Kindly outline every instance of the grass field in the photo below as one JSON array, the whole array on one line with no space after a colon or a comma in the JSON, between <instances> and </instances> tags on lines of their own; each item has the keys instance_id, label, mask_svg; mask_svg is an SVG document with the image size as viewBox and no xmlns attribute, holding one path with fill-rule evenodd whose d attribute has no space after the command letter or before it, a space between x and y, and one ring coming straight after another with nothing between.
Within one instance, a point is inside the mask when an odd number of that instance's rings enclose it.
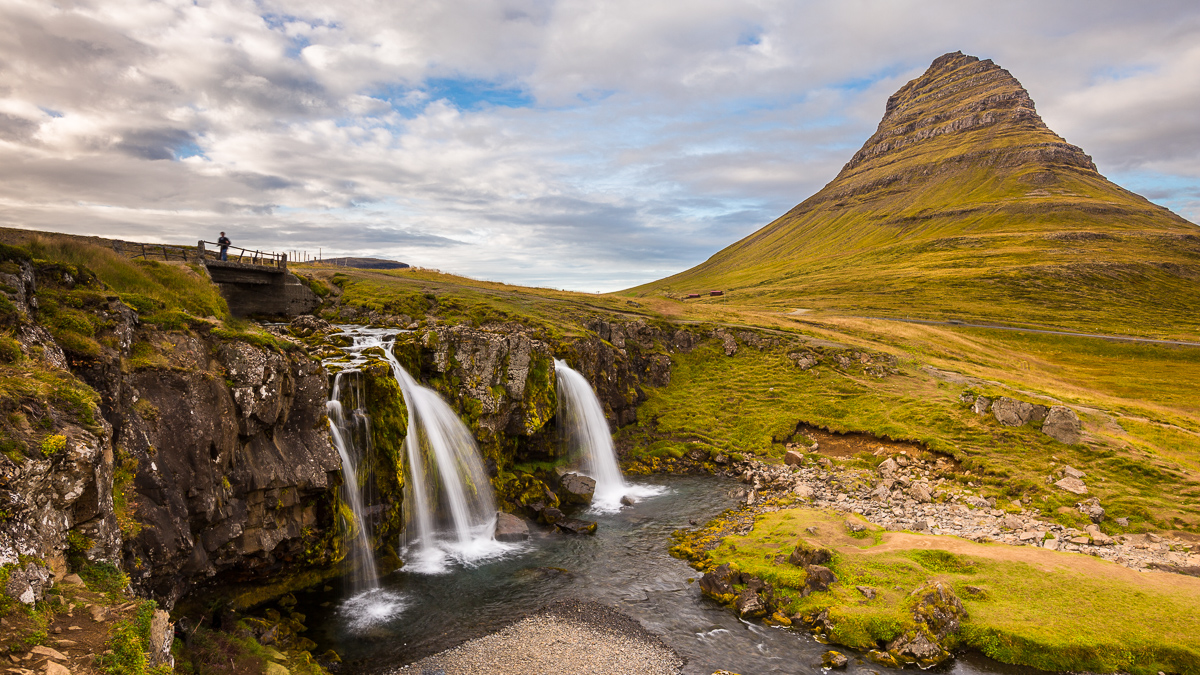
<instances>
[{"instance_id":1,"label":"grass field","mask_svg":"<svg viewBox=\"0 0 1200 675\"><path fill-rule=\"evenodd\" d=\"M970 542L951 537L875 531L874 536L854 538L845 527L843 515L809 509L786 509L759 516L749 535L728 537L710 553L709 566L730 563L787 591L787 614L815 612L829 607L835 628L831 637L839 644L871 650L895 637L910 623L907 594L928 580L940 580L953 588L969 614L961 633L961 643L1000 661L1052 670L1200 673L1200 579L1171 574L1143 574L1097 558L1042 549ZM831 549L836 554L829 566L839 580L828 592L799 597L806 578L802 569L773 559L788 555L800 540ZM855 586L871 587L879 594L869 602Z\"/></svg>"}]
</instances>

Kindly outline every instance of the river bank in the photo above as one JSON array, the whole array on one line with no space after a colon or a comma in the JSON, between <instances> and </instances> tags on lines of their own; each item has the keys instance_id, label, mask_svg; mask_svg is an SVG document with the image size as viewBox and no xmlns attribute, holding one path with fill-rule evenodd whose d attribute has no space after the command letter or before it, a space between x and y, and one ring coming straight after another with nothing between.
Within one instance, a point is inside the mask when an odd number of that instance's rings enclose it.
<instances>
[{"instance_id":1,"label":"river bank","mask_svg":"<svg viewBox=\"0 0 1200 675\"><path fill-rule=\"evenodd\" d=\"M746 461L726 472L743 480L742 503L701 527L679 532L672 551L706 573L701 583L707 594L746 618L762 617L766 622L808 628L825 640L868 652L867 659L883 665L942 660L963 649L976 650L999 661L1051 670L1195 673L1200 667L1200 629L1193 610L1200 605L1200 578L1152 569L1190 570L1193 558L1183 539L1109 536L1096 529L1074 530L1047 519L1032 507L1001 509L951 485L935 485L927 480L936 463L933 457L888 457L876 472L810 455L787 467ZM935 586L952 619L930 626L924 599ZM924 636L915 648L912 638Z\"/></svg>"},{"instance_id":2,"label":"river bank","mask_svg":"<svg viewBox=\"0 0 1200 675\"><path fill-rule=\"evenodd\" d=\"M649 675L676 675L682 671L684 660L631 617L599 603L580 601L558 601L537 613L499 631L473 640L394 671L396 675L415 675L439 671L447 675L503 675L511 673L555 673L561 675L624 675L630 673Z\"/></svg>"}]
</instances>

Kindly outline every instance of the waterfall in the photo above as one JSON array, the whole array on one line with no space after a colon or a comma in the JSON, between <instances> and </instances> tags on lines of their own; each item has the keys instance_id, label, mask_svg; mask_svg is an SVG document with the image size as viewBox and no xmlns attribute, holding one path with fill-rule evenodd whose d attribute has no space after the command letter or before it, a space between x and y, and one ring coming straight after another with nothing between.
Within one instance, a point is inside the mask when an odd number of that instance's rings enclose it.
<instances>
[{"instance_id":1,"label":"waterfall","mask_svg":"<svg viewBox=\"0 0 1200 675\"><path fill-rule=\"evenodd\" d=\"M341 458L343 470L344 498L352 513L347 526L351 535L350 563L352 567L349 576L353 592L338 610L346 617L347 627L353 632L366 632L377 624L386 622L401 612L407 604L403 597L380 587L368 525L365 515L363 495L359 483L363 480L362 465L373 450L371 444L371 421L365 410L365 401L361 374L355 370L344 370L335 376L330 399L326 402L332 440ZM350 411L348 415L342 399L347 399Z\"/></svg>"},{"instance_id":2,"label":"waterfall","mask_svg":"<svg viewBox=\"0 0 1200 675\"><path fill-rule=\"evenodd\" d=\"M581 472L597 482L591 508L598 511L615 511L620 509L622 497L639 498L661 494L662 488L655 486L630 485L626 483L618 465L610 431L600 402L587 379L580 373L570 368L564 361L556 359L555 366L559 407L559 426L572 453L581 455Z\"/></svg>"},{"instance_id":3,"label":"waterfall","mask_svg":"<svg viewBox=\"0 0 1200 675\"><path fill-rule=\"evenodd\" d=\"M381 344L393 374L403 393L409 416L405 447L409 468L404 494L406 548L411 559L406 569L429 573L444 572L451 558L467 565L513 548L493 540L497 511L490 483L471 433L445 401L434 391L417 383L393 355L393 342Z\"/></svg>"},{"instance_id":4,"label":"waterfall","mask_svg":"<svg viewBox=\"0 0 1200 675\"><path fill-rule=\"evenodd\" d=\"M354 404L348 419L341 400L344 378L349 374L358 375L355 371L339 372L335 377L331 396L327 403L327 410L332 438L341 458L343 470L344 498L352 513L352 522L348 522L347 526L352 535L352 564L351 581L357 594L378 588L378 576L371 544L359 482L359 465L370 450L370 421L362 406L361 382L355 377L349 393Z\"/></svg>"}]
</instances>

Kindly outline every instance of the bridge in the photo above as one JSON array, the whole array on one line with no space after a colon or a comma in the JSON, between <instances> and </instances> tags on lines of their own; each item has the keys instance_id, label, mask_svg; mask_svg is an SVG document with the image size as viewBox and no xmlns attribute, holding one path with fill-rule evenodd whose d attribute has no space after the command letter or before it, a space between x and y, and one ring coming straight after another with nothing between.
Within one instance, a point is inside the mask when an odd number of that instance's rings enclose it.
<instances>
[{"instance_id":1,"label":"bridge","mask_svg":"<svg viewBox=\"0 0 1200 675\"><path fill-rule=\"evenodd\" d=\"M239 247L229 247L227 258L221 259L218 243L200 240L195 247L140 243L114 240L112 244L114 251L131 258L202 264L226 300L232 314L239 318L253 315L294 316L310 312L320 304L320 298L314 294L304 282L288 271L286 254L247 249Z\"/></svg>"}]
</instances>

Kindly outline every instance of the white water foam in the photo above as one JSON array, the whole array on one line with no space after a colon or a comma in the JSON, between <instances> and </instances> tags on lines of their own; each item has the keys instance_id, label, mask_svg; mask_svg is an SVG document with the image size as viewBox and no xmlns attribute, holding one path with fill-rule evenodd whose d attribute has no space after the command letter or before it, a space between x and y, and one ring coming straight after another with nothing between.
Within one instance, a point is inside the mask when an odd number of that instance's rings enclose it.
<instances>
[{"instance_id":1,"label":"white water foam","mask_svg":"<svg viewBox=\"0 0 1200 675\"><path fill-rule=\"evenodd\" d=\"M344 618L347 629L353 633L362 633L378 625L386 623L403 612L408 603L404 596L384 589L375 588L347 598L339 607L339 612Z\"/></svg>"}]
</instances>

